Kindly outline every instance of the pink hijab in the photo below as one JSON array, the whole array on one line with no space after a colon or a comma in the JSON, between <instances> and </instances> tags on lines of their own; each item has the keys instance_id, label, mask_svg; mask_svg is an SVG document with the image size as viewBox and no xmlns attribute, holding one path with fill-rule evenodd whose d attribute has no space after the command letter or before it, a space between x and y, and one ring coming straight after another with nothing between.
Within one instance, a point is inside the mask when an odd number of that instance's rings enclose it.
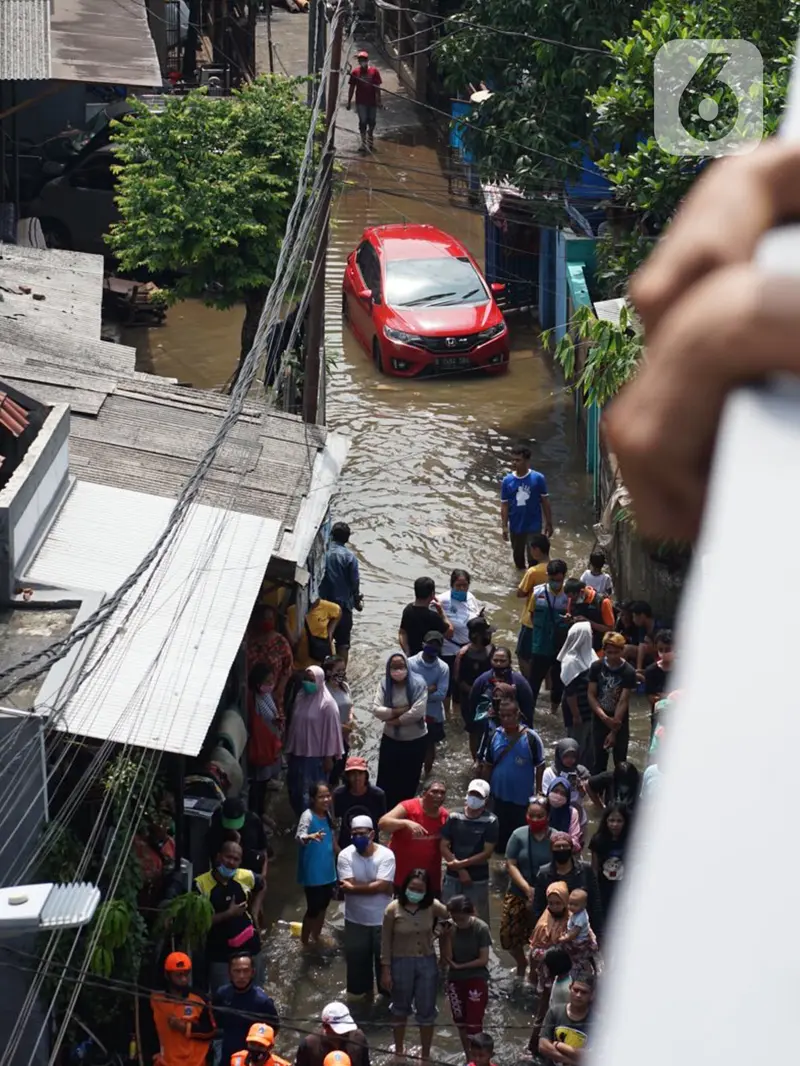
<instances>
[{"instance_id":1,"label":"pink hijab","mask_svg":"<svg viewBox=\"0 0 800 1066\"><path fill-rule=\"evenodd\" d=\"M318 666L311 666L309 670L317 684L317 691L311 695L301 688L295 700L285 748L286 753L296 756L316 758L339 757L344 751L340 717L337 704L327 689L323 670Z\"/></svg>"}]
</instances>

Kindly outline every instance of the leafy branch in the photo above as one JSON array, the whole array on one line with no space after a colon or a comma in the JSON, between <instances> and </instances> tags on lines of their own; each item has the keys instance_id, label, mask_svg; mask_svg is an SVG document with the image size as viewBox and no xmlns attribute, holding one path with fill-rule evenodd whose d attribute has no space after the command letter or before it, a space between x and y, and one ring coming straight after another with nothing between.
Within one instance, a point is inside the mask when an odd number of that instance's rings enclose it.
<instances>
[{"instance_id":1,"label":"leafy branch","mask_svg":"<svg viewBox=\"0 0 800 1066\"><path fill-rule=\"evenodd\" d=\"M554 357L561 367L570 388L580 393L585 406L604 406L636 372L643 348L642 336L631 331L631 317L624 303L620 311L619 324L597 319L591 307L585 306L577 309L570 322L566 334L555 346ZM552 348L552 330L542 332L542 341L545 347ZM579 367L579 354L584 351L583 365Z\"/></svg>"}]
</instances>

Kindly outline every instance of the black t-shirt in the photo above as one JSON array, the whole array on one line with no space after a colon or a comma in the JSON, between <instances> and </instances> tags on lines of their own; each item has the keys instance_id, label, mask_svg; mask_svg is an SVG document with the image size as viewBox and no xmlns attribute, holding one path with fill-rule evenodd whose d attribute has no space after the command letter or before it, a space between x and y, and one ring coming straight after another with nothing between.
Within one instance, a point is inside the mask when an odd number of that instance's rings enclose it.
<instances>
[{"instance_id":1,"label":"black t-shirt","mask_svg":"<svg viewBox=\"0 0 800 1066\"><path fill-rule=\"evenodd\" d=\"M263 864L263 857L269 848L265 827L260 817L254 812L248 811L245 816L245 823L239 831L243 853L242 867L255 871L260 870ZM206 837L206 848L209 862L212 866L227 831L221 824L221 807L213 813Z\"/></svg>"},{"instance_id":2,"label":"black t-shirt","mask_svg":"<svg viewBox=\"0 0 800 1066\"><path fill-rule=\"evenodd\" d=\"M338 786L333 792L333 809L334 817L340 821L339 842L340 850L352 844L350 825L353 818L358 815L368 815L372 820L377 835L378 820L386 813L387 808L385 792L376 786L368 784L366 795L355 796L343 785Z\"/></svg>"},{"instance_id":3,"label":"black t-shirt","mask_svg":"<svg viewBox=\"0 0 800 1066\"><path fill-rule=\"evenodd\" d=\"M206 943L206 953L209 962L227 961L235 950L238 953L256 955L260 951L261 945L258 933L248 908L241 914L213 925L209 931ZM248 894L238 881L232 879L224 884L216 882L208 897L216 914L226 911L232 903L248 902ZM242 943L231 944L230 941L243 933L249 927L253 929L253 935ZM254 894L264 888L263 878L255 876Z\"/></svg>"},{"instance_id":4,"label":"black t-shirt","mask_svg":"<svg viewBox=\"0 0 800 1066\"><path fill-rule=\"evenodd\" d=\"M670 671L666 671L654 661L644 672L645 694L655 696L665 694L668 690Z\"/></svg>"},{"instance_id":5,"label":"black t-shirt","mask_svg":"<svg viewBox=\"0 0 800 1066\"><path fill-rule=\"evenodd\" d=\"M636 671L631 664L624 662L616 669L610 669L604 660L598 660L592 664L589 670L589 681L597 684L597 701L607 714L613 716L622 693L624 689L635 690L637 686Z\"/></svg>"},{"instance_id":6,"label":"black t-shirt","mask_svg":"<svg viewBox=\"0 0 800 1066\"><path fill-rule=\"evenodd\" d=\"M547 1010L540 1036L552 1042L559 1042L564 1043L573 1048L579 1049L587 1045L591 1029L591 1007L585 1019L574 1021L569 1016L567 1005L551 1007Z\"/></svg>"},{"instance_id":7,"label":"black t-shirt","mask_svg":"<svg viewBox=\"0 0 800 1066\"><path fill-rule=\"evenodd\" d=\"M437 631L443 635L448 630L448 625L437 612L429 607L421 607L412 603L405 607L401 618L400 629L406 633L410 656L421 652L425 635L428 631Z\"/></svg>"},{"instance_id":8,"label":"black t-shirt","mask_svg":"<svg viewBox=\"0 0 800 1066\"><path fill-rule=\"evenodd\" d=\"M593 714L588 699L589 670L588 670L575 677L564 689L564 695L562 701L562 707L565 713L565 721L572 722L572 708L567 706L567 698L576 697L580 717L583 722L591 721Z\"/></svg>"},{"instance_id":9,"label":"black t-shirt","mask_svg":"<svg viewBox=\"0 0 800 1066\"><path fill-rule=\"evenodd\" d=\"M638 798L638 794L627 789L619 791L615 790L614 771L608 770L592 776L588 779L587 786L602 799L605 805L609 805L614 802L624 803L632 811Z\"/></svg>"},{"instance_id":10,"label":"black t-shirt","mask_svg":"<svg viewBox=\"0 0 800 1066\"><path fill-rule=\"evenodd\" d=\"M590 849L597 858L597 872L600 895L604 914L607 915L617 886L624 879L625 869L624 860L625 842L615 842L597 832L592 838L589 845Z\"/></svg>"}]
</instances>

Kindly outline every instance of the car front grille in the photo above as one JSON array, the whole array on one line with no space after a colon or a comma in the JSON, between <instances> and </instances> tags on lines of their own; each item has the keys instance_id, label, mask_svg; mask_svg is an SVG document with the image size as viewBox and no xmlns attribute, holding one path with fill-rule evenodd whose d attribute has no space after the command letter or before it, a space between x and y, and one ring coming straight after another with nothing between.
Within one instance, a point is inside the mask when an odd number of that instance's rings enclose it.
<instances>
[{"instance_id":1,"label":"car front grille","mask_svg":"<svg viewBox=\"0 0 800 1066\"><path fill-rule=\"evenodd\" d=\"M450 355L471 351L479 343L477 334L470 335L456 335L449 337L423 337L419 346L435 354Z\"/></svg>"}]
</instances>

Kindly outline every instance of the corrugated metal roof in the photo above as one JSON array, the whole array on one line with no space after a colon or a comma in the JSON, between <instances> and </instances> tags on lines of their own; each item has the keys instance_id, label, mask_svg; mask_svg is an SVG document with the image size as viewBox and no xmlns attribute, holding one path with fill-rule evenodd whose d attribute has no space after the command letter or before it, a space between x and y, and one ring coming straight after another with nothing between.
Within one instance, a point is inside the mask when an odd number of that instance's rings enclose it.
<instances>
[{"instance_id":1,"label":"corrugated metal roof","mask_svg":"<svg viewBox=\"0 0 800 1066\"><path fill-rule=\"evenodd\" d=\"M50 0L0 0L0 80L50 79Z\"/></svg>"},{"instance_id":2,"label":"corrugated metal roof","mask_svg":"<svg viewBox=\"0 0 800 1066\"><path fill-rule=\"evenodd\" d=\"M0 80L57 80L128 85L149 88L161 88L162 78L154 43L150 32L144 0L0 0Z\"/></svg>"},{"instance_id":3,"label":"corrugated metal roof","mask_svg":"<svg viewBox=\"0 0 800 1066\"><path fill-rule=\"evenodd\" d=\"M72 734L191 755L199 752L216 711L279 532L278 521L194 505L176 542L137 606L133 607L143 582L131 591L102 631L87 663L89 677L68 700L57 727ZM144 557L165 526L174 504L170 499L78 481L25 575L25 581L57 587L113 592ZM61 703L67 693L54 689L47 679L36 701L41 713ZM122 624L125 628L101 659L111 634Z\"/></svg>"}]
</instances>

